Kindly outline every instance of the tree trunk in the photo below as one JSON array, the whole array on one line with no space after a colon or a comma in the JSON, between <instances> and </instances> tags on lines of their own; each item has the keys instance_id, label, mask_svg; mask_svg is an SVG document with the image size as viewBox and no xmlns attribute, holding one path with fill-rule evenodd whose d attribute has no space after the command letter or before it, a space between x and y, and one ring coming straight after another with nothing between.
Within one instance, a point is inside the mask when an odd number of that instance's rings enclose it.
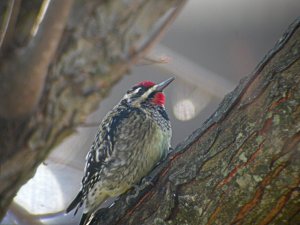
<instances>
[{"instance_id":1,"label":"tree trunk","mask_svg":"<svg viewBox=\"0 0 300 225\"><path fill-rule=\"evenodd\" d=\"M119 198L111 208L101 209L95 213L92 224L107 224L114 225L181 224L201 225L220 224L299 224L300 218L300 200L299 196L300 168L300 19L293 23L285 34L258 66L252 74L244 79L234 91L226 96L216 112L197 130L184 142L178 146L169 156L167 160L160 164L151 174L152 184L148 185L141 185L139 194L132 190Z\"/></svg>"},{"instance_id":2,"label":"tree trunk","mask_svg":"<svg viewBox=\"0 0 300 225\"><path fill-rule=\"evenodd\" d=\"M50 150L73 132L78 124L82 124L90 113L97 108L100 102L112 86L116 82L129 70L131 65L144 55L157 40L174 19L186 1L178 0L156 0L152 1L140 0L120 1L116 0L104 1L95 0L85 1L69 1L51 0L35 36L31 34L32 25L37 23L37 15L41 7L41 1L17 1L2 1L0 5L0 17L1 21L0 32L0 144L1 151L0 160L0 222L5 213L7 208L20 187L32 177L37 166L44 161Z\"/></svg>"}]
</instances>

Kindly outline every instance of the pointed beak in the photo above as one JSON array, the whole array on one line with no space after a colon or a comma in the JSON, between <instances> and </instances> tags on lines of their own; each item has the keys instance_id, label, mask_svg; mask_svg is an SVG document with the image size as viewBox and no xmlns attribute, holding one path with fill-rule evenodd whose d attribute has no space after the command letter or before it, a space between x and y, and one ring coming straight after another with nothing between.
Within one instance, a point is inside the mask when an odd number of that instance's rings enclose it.
<instances>
[{"instance_id":1,"label":"pointed beak","mask_svg":"<svg viewBox=\"0 0 300 225\"><path fill-rule=\"evenodd\" d=\"M171 78L170 78L154 86L154 90L158 92L162 92L175 78L173 77Z\"/></svg>"}]
</instances>

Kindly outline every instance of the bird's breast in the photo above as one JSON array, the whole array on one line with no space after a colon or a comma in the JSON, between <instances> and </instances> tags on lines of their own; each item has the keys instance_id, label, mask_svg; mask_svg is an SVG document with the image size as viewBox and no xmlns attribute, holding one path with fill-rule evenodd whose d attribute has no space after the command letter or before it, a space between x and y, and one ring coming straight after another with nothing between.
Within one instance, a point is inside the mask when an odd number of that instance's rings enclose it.
<instances>
[{"instance_id":1,"label":"bird's breast","mask_svg":"<svg viewBox=\"0 0 300 225\"><path fill-rule=\"evenodd\" d=\"M148 174L151 170L166 154L170 146L170 131L163 131L155 122L145 119L142 124L141 129L133 131L131 131L134 137L126 138L121 138L117 140L114 146L115 150L114 151L115 155L113 157L110 168L107 168L107 170L113 178L111 178L118 182L118 188L113 191L120 192L125 191L129 188L134 184L138 183L142 178Z\"/></svg>"}]
</instances>

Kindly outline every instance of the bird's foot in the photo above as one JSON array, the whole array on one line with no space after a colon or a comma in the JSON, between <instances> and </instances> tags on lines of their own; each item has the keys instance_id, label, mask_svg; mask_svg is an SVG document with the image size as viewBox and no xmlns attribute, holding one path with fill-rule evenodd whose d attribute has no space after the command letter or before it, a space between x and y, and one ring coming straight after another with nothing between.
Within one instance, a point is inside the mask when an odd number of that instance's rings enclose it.
<instances>
[{"instance_id":1,"label":"bird's foot","mask_svg":"<svg viewBox=\"0 0 300 225\"><path fill-rule=\"evenodd\" d=\"M170 147L168 153L169 153L174 151L174 148Z\"/></svg>"},{"instance_id":2,"label":"bird's foot","mask_svg":"<svg viewBox=\"0 0 300 225\"><path fill-rule=\"evenodd\" d=\"M140 193L143 190L150 185L152 185L153 187L154 183L152 181L152 177L143 177L139 185L133 185L134 191L135 192L131 195L128 195L126 198L126 202L129 206L131 199L132 199L136 198Z\"/></svg>"},{"instance_id":3,"label":"bird's foot","mask_svg":"<svg viewBox=\"0 0 300 225\"><path fill-rule=\"evenodd\" d=\"M142 190L148 186L150 185L154 186L154 183L152 182L153 178L154 177L148 176L144 177L142 180L139 188L141 189L139 190Z\"/></svg>"},{"instance_id":4,"label":"bird's foot","mask_svg":"<svg viewBox=\"0 0 300 225\"><path fill-rule=\"evenodd\" d=\"M137 197L139 193L140 190L138 185L133 185L134 191L135 192L131 195L129 195L126 197L126 201L127 205L130 205L131 199L133 199Z\"/></svg>"},{"instance_id":5,"label":"bird's foot","mask_svg":"<svg viewBox=\"0 0 300 225\"><path fill-rule=\"evenodd\" d=\"M161 164L166 160L168 154L166 154L156 165L150 173L149 175L143 178L142 179L139 185L133 185L134 191L134 193L126 197L126 202L129 206L131 199L132 199L136 198L142 190L151 185L152 186L154 186L154 181L157 175L161 169L159 166ZM174 149L170 147L168 153L169 153L175 150Z\"/></svg>"}]
</instances>

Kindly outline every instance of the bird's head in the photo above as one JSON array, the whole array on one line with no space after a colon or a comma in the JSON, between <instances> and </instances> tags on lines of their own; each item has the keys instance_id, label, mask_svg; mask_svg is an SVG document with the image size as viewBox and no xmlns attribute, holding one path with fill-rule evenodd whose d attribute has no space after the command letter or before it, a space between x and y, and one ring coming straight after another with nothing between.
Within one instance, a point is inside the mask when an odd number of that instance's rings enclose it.
<instances>
[{"instance_id":1,"label":"bird's head","mask_svg":"<svg viewBox=\"0 0 300 225\"><path fill-rule=\"evenodd\" d=\"M127 92L123 98L127 103L133 106L138 107L142 104L144 103L148 103L159 106L164 106L165 102L165 96L163 92L163 91L174 79L175 78L170 78L158 84L153 83L155 82L149 81L144 81L139 83L135 85L130 89Z\"/></svg>"}]
</instances>

